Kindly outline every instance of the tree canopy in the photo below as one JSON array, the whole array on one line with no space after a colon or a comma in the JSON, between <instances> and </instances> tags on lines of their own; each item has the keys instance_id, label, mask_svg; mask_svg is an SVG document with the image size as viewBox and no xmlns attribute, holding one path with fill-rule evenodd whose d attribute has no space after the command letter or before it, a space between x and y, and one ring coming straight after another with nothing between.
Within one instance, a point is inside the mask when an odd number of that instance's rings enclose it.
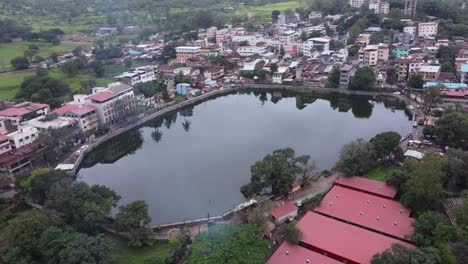
<instances>
[{"instance_id":1,"label":"tree canopy","mask_svg":"<svg viewBox=\"0 0 468 264\"><path fill-rule=\"evenodd\" d=\"M251 182L241 187L241 191L245 197L250 197L261 191L265 188L271 187L273 195L286 195L292 189L292 184L296 178L297 175L303 171L303 166L308 163L310 156L306 155L298 156L296 157L295 151L290 148L278 149L267 155L260 161L251 166Z\"/></svg>"},{"instance_id":2,"label":"tree canopy","mask_svg":"<svg viewBox=\"0 0 468 264\"><path fill-rule=\"evenodd\" d=\"M267 245L266 241L262 240L259 230L254 226L250 225L242 226L237 226L220 224L210 228L208 231L203 233L198 236L192 246L191 255L185 263L190 264L217 264L221 263L240 264L265 264L268 253Z\"/></svg>"},{"instance_id":3,"label":"tree canopy","mask_svg":"<svg viewBox=\"0 0 468 264\"><path fill-rule=\"evenodd\" d=\"M464 148L466 143L468 140L468 116L462 113L457 112L453 111L444 113L442 117L437 121L434 130L434 132L437 137L438 143L452 147L457 148Z\"/></svg>"},{"instance_id":4,"label":"tree canopy","mask_svg":"<svg viewBox=\"0 0 468 264\"><path fill-rule=\"evenodd\" d=\"M366 66L360 68L356 70L354 77L351 80L349 87L349 89L354 90L358 90L367 91L371 90L376 80L375 74L374 73L371 68L370 68Z\"/></svg>"},{"instance_id":5,"label":"tree canopy","mask_svg":"<svg viewBox=\"0 0 468 264\"><path fill-rule=\"evenodd\" d=\"M48 104L53 108L59 107L61 105L62 101L61 97L65 96L70 90L70 86L61 80L56 79L48 76L47 72L44 73L39 71L33 76L25 78L21 84L20 89L16 96L18 98L22 98L36 102L44 103Z\"/></svg>"}]
</instances>

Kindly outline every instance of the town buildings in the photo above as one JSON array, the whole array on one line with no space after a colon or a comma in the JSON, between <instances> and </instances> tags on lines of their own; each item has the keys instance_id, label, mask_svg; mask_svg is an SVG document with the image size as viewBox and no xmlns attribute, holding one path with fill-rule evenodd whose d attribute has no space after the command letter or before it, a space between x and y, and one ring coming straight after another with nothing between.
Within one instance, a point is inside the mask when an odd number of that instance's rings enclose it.
<instances>
[{"instance_id":1,"label":"town buildings","mask_svg":"<svg viewBox=\"0 0 468 264\"><path fill-rule=\"evenodd\" d=\"M427 81L434 81L438 79L440 72L440 66L426 65L424 65L419 68L419 74L421 74L422 75L424 80Z\"/></svg>"},{"instance_id":2,"label":"town buildings","mask_svg":"<svg viewBox=\"0 0 468 264\"><path fill-rule=\"evenodd\" d=\"M61 116L71 118L76 121L81 131L86 134L93 132L95 128L97 128L99 122L97 114L97 109L94 105L78 104L67 104L53 111Z\"/></svg>"},{"instance_id":3,"label":"town buildings","mask_svg":"<svg viewBox=\"0 0 468 264\"><path fill-rule=\"evenodd\" d=\"M421 37L432 36L436 36L438 32L438 22L426 22L424 23L419 23L418 26L418 36Z\"/></svg>"},{"instance_id":4,"label":"town buildings","mask_svg":"<svg viewBox=\"0 0 468 264\"><path fill-rule=\"evenodd\" d=\"M149 66L145 67L139 67L136 69L125 72L120 75L116 76L115 79L119 82L120 82L133 86L136 84L151 81L156 79L155 72L154 68L152 66Z\"/></svg>"},{"instance_id":5,"label":"town buildings","mask_svg":"<svg viewBox=\"0 0 468 264\"><path fill-rule=\"evenodd\" d=\"M186 60L190 58L192 58L196 56L200 53L200 47L182 46L178 47L176 47L176 61L179 63L185 63Z\"/></svg>"},{"instance_id":6,"label":"town buildings","mask_svg":"<svg viewBox=\"0 0 468 264\"><path fill-rule=\"evenodd\" d=\"M367 1L363 0L349 0L349 3L351 7L355 8L359 8Z\"/></svg>"},{"instance_id":7,"label":"town buildings","mask_svg":"<svg viewBox=\"0 0 468 264\"><path fill-rule=\"evenodd\" d=\"M0 117L6 119L10 120L12 125L17 126L22 122L36 117L42 115L46 115L50 110L49 106L46 104L35 103L29 102L23 102L25 103L20 103L13 106L4 110L0 111Z\"/></svg>"},{"instance_id":8,"label":"town buildings","mask_svg":"<svg viewBox=\"0 0 468 264\"><path fill-rule=\"evenodd\" d=\"M370 0L369 3L369 10L372 10L374 13L379 14L388 14L388 13L390 9L390 4L387 2L386 2L379 0Z\"/></svg>"},{"instance_id":9,"label":"town buildings","mask_svg":"<svg viewBox=\"0 0 468 264\"><path fill-rule=\"evenodd\" d=\"M356 69L357 68L352 65L343 65L340 70L340 75L339 88L343 89L347 89L352 78L353 77L356 70Z\"/></svg>"},{"instance_id":10,"label":"town buildings","mask_svg":"<svg viewBox=\"0 0 468 264\"><path fill-rule=\"evenodd\" d=\"M416 12L417 4L417 0L405 0L405 4L403 12L404 15L409 16L415 16Z\"/></svg>"}]
</instances>

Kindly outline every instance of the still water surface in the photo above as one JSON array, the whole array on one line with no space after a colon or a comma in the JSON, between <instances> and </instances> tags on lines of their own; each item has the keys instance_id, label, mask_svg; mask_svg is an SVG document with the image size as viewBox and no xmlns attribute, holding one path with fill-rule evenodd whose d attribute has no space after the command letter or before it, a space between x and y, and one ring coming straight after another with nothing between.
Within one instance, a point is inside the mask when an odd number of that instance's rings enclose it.
<instances>
[{"instance_id":1,"label":"still water surface","mask_svg":"<svg viewBox=\"0 0 468 264\"><path fill-rule=\"evenodd\" d=\"M367 97L349 97L335 96L319 97L318 96L274 93L263 93L233 94L217 98L152 121L139 128L114 138L101 146L86 157L79 172L79 179L91 184L101 184L112 188L122 196L120 204L125 204L137 200L144 200L148 203L153 224L158 224L195 219L223 214L244 200L238 188L250 180L249 168L252 164L277 148L293 147L298 155L307 154L316 162L320 169L330 168L336 162L341 147L352 140L359 138L369 139L378 133L386 131L397 131L403 136L407 134L411 126L410 118L404 111L386 106Z\"/></svg>"}]
</instances>

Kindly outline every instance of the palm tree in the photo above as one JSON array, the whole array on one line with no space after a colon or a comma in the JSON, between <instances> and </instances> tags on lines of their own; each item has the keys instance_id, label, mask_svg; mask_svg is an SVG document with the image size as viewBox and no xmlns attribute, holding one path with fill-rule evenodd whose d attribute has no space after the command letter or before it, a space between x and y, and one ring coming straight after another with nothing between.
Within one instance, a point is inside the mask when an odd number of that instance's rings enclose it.
<instances>
[{"instance_id":1,"label":"palm tree","mask_svg":"<svg viewBox=\"0 0 468 264\"><path fill-rule=\"evenodd\" d=\"M158 129L157 129L155 130L151 133L151 135L152 139L157 143L161 141L162 136L162 132Z\"/></svg>"},{"instance_id":2,"label":"palm tree","mask_svg":"<svg viewBox=\"0 0 468 264\"><path fill-rule=\"evenodd\" d=\"M185 120L182 124L183 127L186 132L188 132L190 129L191 122L189 120Z\"/></svg>"}]
</instances>

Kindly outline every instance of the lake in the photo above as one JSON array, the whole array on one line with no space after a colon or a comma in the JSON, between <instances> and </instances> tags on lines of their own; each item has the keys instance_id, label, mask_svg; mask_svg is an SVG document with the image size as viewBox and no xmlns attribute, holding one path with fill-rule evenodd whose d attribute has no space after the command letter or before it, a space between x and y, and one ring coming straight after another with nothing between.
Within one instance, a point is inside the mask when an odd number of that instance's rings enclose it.
<instances>
[{"instance_id":1,"label":"lake","mask_svg":"<svg viewBox=\"0 0 468 264\"><path fill-rule=\"evenodd\" d=\"M148 203L153 225L180 221L184 221L222 214L244 201L239 187L249 182L251 165L276 149L290 147L295 149L297 155L309 154L321 170L331 168L337 160L342 146L357 138L369 139L380 132L395 131L404 136L411 130L411 117L401 108L390 106L388 102L378 102L369 97L356 97L332 95L321 96L315 95L273 92L242 92L216 98L151 121L143 126L116 137L103 144L85 157L80 169L78 179L90 184L100 184L110 187L122 196L121 205L137 200L144 200Z\"/></svg>"}]
</instances>

